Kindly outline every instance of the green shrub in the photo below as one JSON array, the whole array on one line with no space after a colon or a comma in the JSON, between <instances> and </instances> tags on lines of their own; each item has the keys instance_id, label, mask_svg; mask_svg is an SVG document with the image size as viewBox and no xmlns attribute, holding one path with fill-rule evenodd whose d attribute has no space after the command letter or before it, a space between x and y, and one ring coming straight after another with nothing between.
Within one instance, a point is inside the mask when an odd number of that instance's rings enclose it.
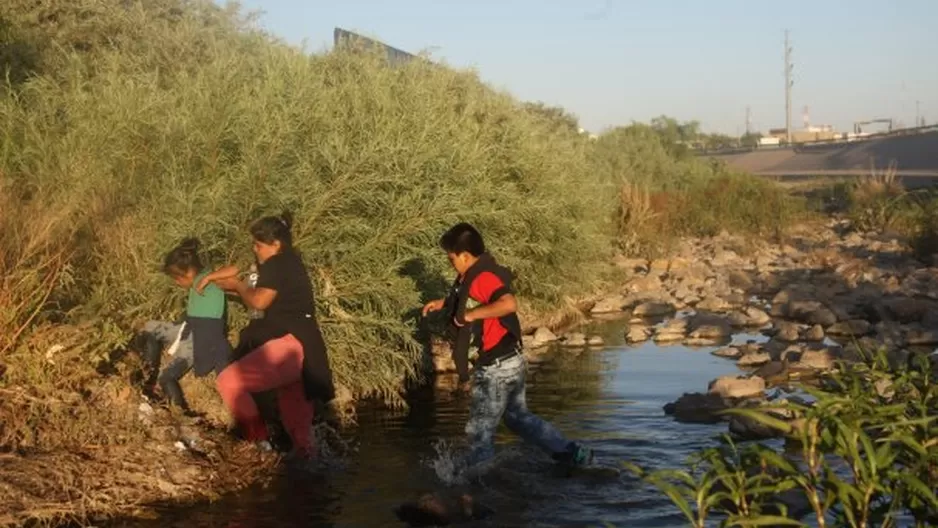
<instances>
[{"instance_id":1,"label":"green shrub","mask_svg":"<svg viewBox=\"0 0 938 528\"><path fill-rule=\"evenodd\" d=\"M938 485L938 389L933 368L927 356L917 356L906 369L892 373L886 354L875 354L864 363L852 365L834 374L823 389L807 389L817 401L812 405L781 403L772 412L787 412L798 418L784 422L763 409L737 409L728 412L745 416L785 434L791 442L791 447L781 452L759 442L736 447L730 440L725 446L709 448L695 454L690 471L660 471L648 473L633 463L627 466L666 493L694 527L703 527L713 517L723 518L722 526L746 527L765 526L809 526L801 521L802 515L810 518L812 526L844 526L854 528L874 526L933 526L938 518L938 501L934 491Z\"/></svg>"},{"instance_id":2,"label":"green shrub","mask_svg":"<svg viewBox=\"0 0 938 528\"><path fill-rule=\"evenodd\" d=\"M414 310L428 295L439 293L451 274L436 245L439 234L452 223L465 220L478 224L499 258L516 270L521 298L537 307L555 306L564 297L589 287L605 258L609 217L595 214L603 198L586 180L588 169L584 142L575 135L555 133L508 96L484 86L475 75L418 62L391 68L377 55L341 52L310 56L246 28L237 12L218 9L209 2L86 0L77 4L5 4L2 15L19 23L26 33L51 38L32 77L0 98L4 134L0 148L0 174L18 201L3 205L15 211L72 204L68 226L54 246L67 248L69 280L60 282L51 294L69 322L94 321L102 329L120 329L99 342L100 354L123 344L133 320L171 315L178 294L157 268L162 254L184 235L200 236L216 264L231 259L245 264L250 254L246 226L260 215L292 208L297 219L295 237L316 281L320 313L338 379L358 393L393 397L403 377L413 374L420 348L414 338Z\"/></svg>"},{"instance_id":3,"label":"green shrub","mask_svg":"<svg viewBox=\"0 0 938 528\"><path fill-rule=\"evenodd\" d=\"M601 182L613 189L620 189L617 220L618 244L623 251L636 254L652 254L667 251L671 239L682 236L713 236L724 230L743 234L780 236L784 229L797 220L804 207L803 200L794 198L773 182L730 171L725 166L688 156L676 157L653 128L643 125L634 125L604 133L592 146L591 157Z\"/></svg>"}]
</instances>

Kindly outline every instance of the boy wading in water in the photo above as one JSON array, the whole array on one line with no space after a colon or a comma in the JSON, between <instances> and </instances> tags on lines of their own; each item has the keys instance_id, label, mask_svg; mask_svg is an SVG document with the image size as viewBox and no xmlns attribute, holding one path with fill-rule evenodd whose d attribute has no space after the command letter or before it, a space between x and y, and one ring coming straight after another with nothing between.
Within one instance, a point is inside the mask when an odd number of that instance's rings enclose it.
<instances>
[{"instance_id":1,"label":"boy wading in water","mask_svg":"<svg viewBox=\"0 0 938 528\"><path fill-rule=\"evenodd\" d=\"M204 269L198 254L200 243L195 237L184 240L165 256L163 271L180 287L189 291L185 319L181 322L149 321L144 324L141 333L144 340L144 358L152 372L145 384L145 392L151 397L155 395L153 389L157 382L165 397L175 406L180 408L188 415L193 416L178 381L192 369L198 378L213 372L220 373L227 363L231 348L227 338L227 306L225 294L221 289L213 285L198 293L194 287L209 273ZM174 358L164 370L159 372L163 347L169 347L169 354Z\"/></svg>"},{"instance_id":2,"label":"boy wading in water","mask_svg":"<svg viewBox=\"0 0 938 528\"><path fill-rule=\"evenodd\" d=\"M494 457L494 435L499 422L503 420L508 427L526 441L536 445L551 455L554 460L569 467L585 466L592 462L593 455L591 450L567 439L550 424L528 410L525 397L526 362L522 353L520 321L516 313L517 304L511 288L511 273L486 252L482 236L472 225L461 223L451 228L441 237L440 244L458 275L448 298L432 301L423 307L423 315L449 308L446 315L452 317L457 336L453 355L462 381L467 377L469 334L474 332L480 345L479 355L471 379L470 418L465 428L471 448L465 463L471 467Z\"/></svg>"}]
</instances>

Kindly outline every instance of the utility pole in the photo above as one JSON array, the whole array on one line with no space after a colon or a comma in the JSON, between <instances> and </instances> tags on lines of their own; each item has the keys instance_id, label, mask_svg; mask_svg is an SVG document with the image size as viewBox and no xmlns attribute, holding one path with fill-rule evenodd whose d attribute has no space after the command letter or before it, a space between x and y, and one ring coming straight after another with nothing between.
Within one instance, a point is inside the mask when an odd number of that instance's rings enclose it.
<instances>
[{"instance_id":1,"label":"utility pole","mask_svg":"<svg viewBox=\"0 0 938 528\"><path fill-rule=\"evenodd\" d=\"M786 120L786 131L787 141L790 146L792 141L791 118L791 90L793 83L792 75L793 67L791 60L791 56L792 48L789 42L789 31L785 29L785 76Z\"/></svg>"},{"instance_id":2,"label":"utility pole","mask_svg":"<svg viewBox=\"0 0 938 528\"><path fill-rule=\"evenodd\" d=\"M751 107L747 105L746 110L746 116L745 131L747 138L751 133L751 125L752 121L751 112Z\"/></svg>"},{"instance_id":3,"label":"utility pole","mask_svg":"<svg viewBox=\"0 0 938 528\"><path fill-rule=\"evenodd\" d=\"M916 113L915 126L919 127L924 126L923 120L922 120L920 112L920 101L916 99L915 105L916 103Z\"/></svg>"}]
</instances>

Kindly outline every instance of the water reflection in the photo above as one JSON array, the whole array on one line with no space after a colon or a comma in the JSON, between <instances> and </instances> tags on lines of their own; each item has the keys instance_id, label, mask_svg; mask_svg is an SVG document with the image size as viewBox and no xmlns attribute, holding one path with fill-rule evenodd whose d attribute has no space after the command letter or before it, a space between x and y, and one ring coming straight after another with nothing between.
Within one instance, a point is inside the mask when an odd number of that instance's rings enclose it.
<instances>
[{"instance_id":1,"label":"water reflection","mask_svg":"<svg viewBox=\"0 0 938 528\"><path fill-rule=\"evenodd\" d=\"M341 467L311 472L285 470L269 488L252 489L209 505L173 509L152 526L212 526L246 528L277 526L329 527L400 526L392 513L395 506L439 486L433 465L440 462L439 446L458 445L462 439L468 403L464 396L428 391L417 394L408 412L391 414L379 409L363 409L356 429L343 434L355 439L358 450L347 457ZM599 329L611 346L601 350L557 351L531 374L528 395L530 408L553 422L570 437L583 439L596 449L600 462L613 465L624 459L654 468L679 466L692 450L715 443L714 437L727 429L723 426L677 424L663 414L662 406L687 391L703 390L710 379L736 370L733 363L709 355L710 349L691 350L680 346L658 347L652 344L631 348L621 346L622 324L605 322ZM617 479L563 478L551 476L551 463L546 456L518 443L518 439L502 428L498 436L499 467L474 490L480 500L497 511L493 518L465 526L602 526L602 521L629 528L685 526L667 499L625 474ZM113 526L146 526L141 523L117 523Z\"/></svg>"}]
</instances>

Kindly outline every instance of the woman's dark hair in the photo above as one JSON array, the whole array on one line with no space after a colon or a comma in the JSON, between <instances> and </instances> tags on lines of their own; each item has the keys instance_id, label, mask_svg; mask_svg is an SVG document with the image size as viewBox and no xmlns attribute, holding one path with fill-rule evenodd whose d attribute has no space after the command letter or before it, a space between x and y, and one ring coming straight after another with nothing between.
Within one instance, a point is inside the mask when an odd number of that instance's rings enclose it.
<instances>
[{"instance_id":1,"label":"woman's dark hair","mask_svg":"<svg viewBox=\"0 0 938 528\"><path fill-rule=\"evenodd\" d=\"M186 272L193 269L197 272L202 271L203 267L199 255L199 251L201 244L198 238L190 237L183 240L165 256L163 268L164 273L171 275Z\"/></svg>"},{"instance_id":2,"label":"woman's dark hair","mask_svg":"<svg viewBox=\"0 0 938 528\"><path fill-rule=\"evenodd\" d=\"M468 223L461 223L454 226L442 235L439 243L442 249L449 253L460 254L458 253L467 252L477 257L486 252L484 241L478 230Z\"/></svg>"},{"instance_id":3,"label":"woman's dark hair","mask_svg":"<svg viewBox=\"0 0 938 528\"><path fill-rule=\"evenodd\" d=\"M285 211L279 215L263 217L252 224L250 231L252 237L256 240L266 244L273 244L276 240L280 242L282 251L292 251L293 247L292 234L291 230L293 223L293 219L292 215L289 211Z\"/></svg>"}]
</instances>

